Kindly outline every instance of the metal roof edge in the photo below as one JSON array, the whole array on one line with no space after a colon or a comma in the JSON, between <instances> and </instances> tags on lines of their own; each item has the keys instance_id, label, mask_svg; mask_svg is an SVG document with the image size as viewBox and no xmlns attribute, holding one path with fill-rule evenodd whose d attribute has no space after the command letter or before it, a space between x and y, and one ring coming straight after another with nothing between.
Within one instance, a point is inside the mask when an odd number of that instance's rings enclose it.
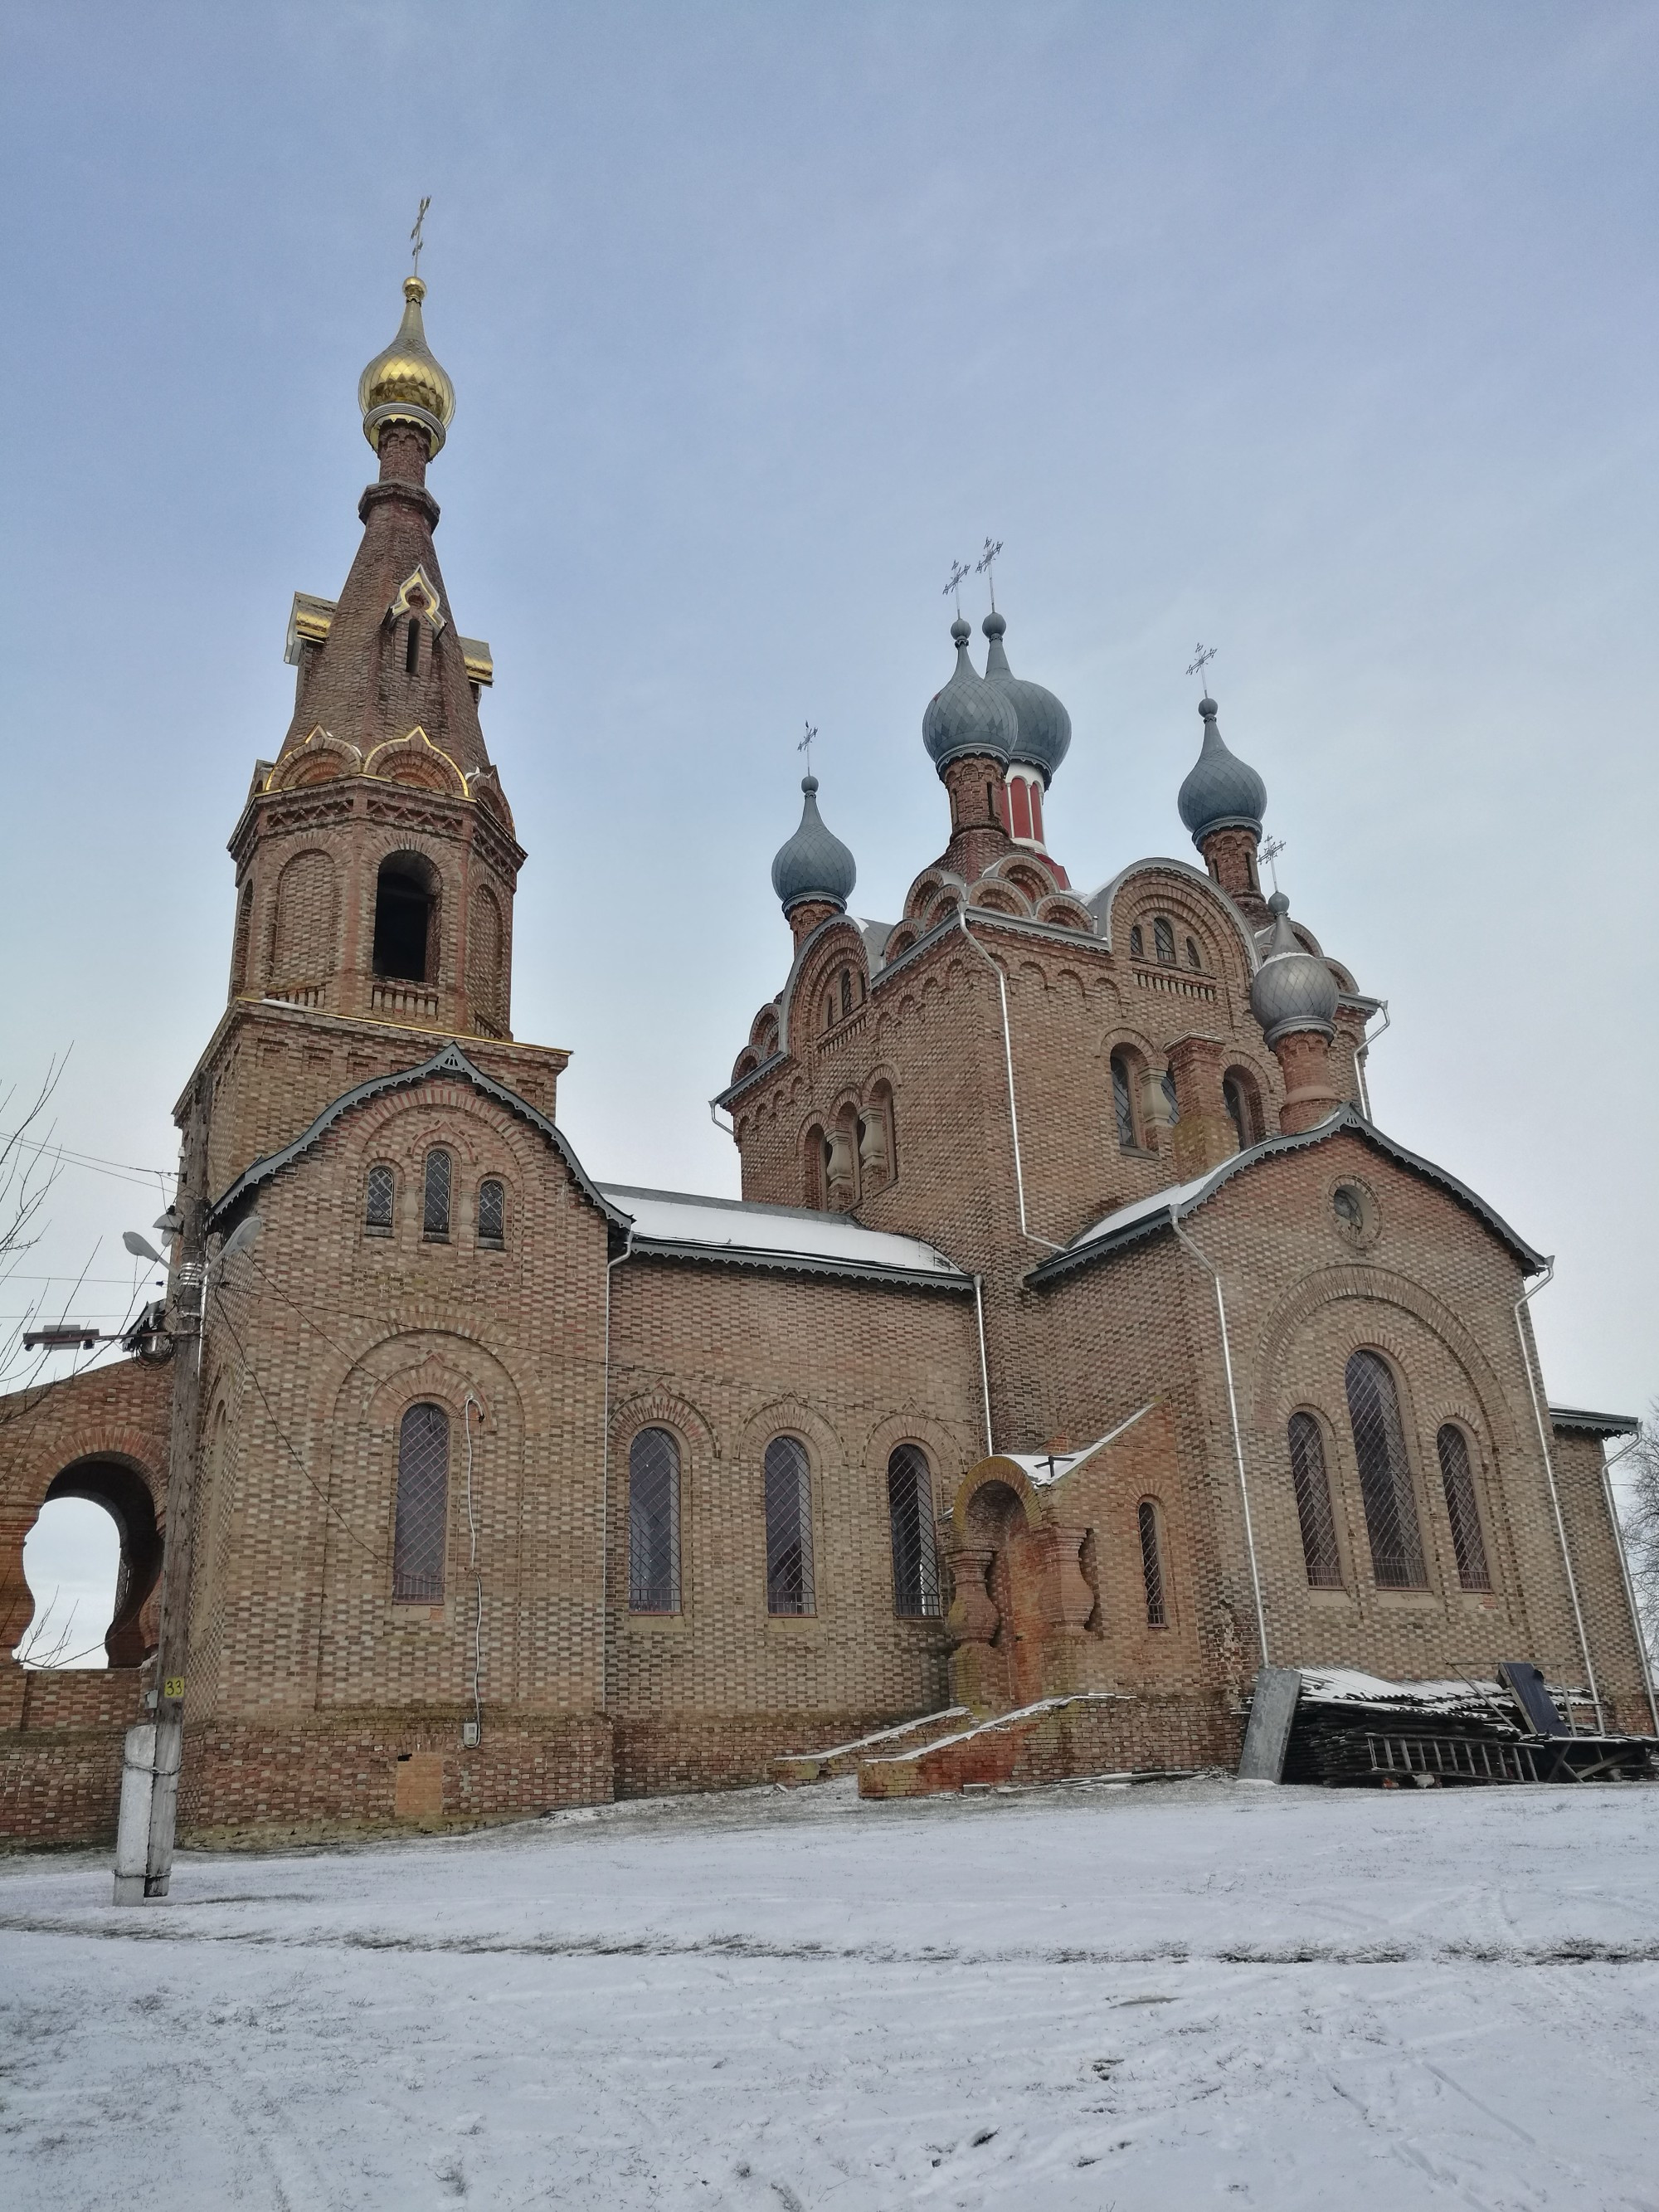
<instances>
[{"instance_id":1,"label":"metal roof edge","mask_svg":"<svg viewBox=\"0 0 1659 2212\"><path fill-rule=\"evenodd\" d=\"M975 1278L956 1270L949 1273L885 1267L878 1262L866 1262L808 1254L781 1253L758 1249L635 1237L629 1248L629 1257L653 1259L670 1262L720 1265L788 1274L801 1273L857 1280L888 1287L962 1294L972 1292Z\"/></svg>"},{"instance_id":2,"label":"metal roof edge","mask_svg":"<svg viewBox=\"0 0 1659 2212\"><path fill-rule=\"evenodd\" d=\"M413 1067L368 1079L331 1102L289 1146L250 1164L207 1210L210 1225L223 1217L241 1200L311 1150L334 1124L357 1106L386 1092L449 1076L458 1076L536 1128L550 1140L586 1199L613 1227L624 1228L632 1218L604 1196L556 1125L527 1101L477 1067L456 1042L452 1042L427 1060Z\"/></svg>"},{"instance_id":3,"label":"metal roof edge","mask_svg":"<svg viewBox=\"0 0 1659 2212\"><path fill-rule=\"evenodd\" d=\"M1642 1425L1640 1417L1600 1413L1550 1404L1547 1408L1553 1429L1570 1432L1576 1431L1602 1438L1638 1434Z\"/></svg>"},{"instance_id":4,"label":"metal roof edge","mask_svg":"<svg viewBox=\"0 0 1659 2212\"><path fill-rule=\"evenodd\" d=\"M1491 1206L1460 1179L1387 1136L1348 1103L1307 1131L1270 1138L1220 1164L1182 1200L1174 1195L1183 1186L1171 1185L1170 1205L1148 1211L1111 1234L1090 1237L1041 1262L1023 1279L1031 1287L1041 1287L1164 1229L1194 1212L1232 1176L1267 1159L1318 1144L1346 1130L1358 1135L1397 1164L1435 1183L1479 1218L1516 1257L1526 1277L1540 1273L1549 1263Z\"/></svg>"}]
</instances>

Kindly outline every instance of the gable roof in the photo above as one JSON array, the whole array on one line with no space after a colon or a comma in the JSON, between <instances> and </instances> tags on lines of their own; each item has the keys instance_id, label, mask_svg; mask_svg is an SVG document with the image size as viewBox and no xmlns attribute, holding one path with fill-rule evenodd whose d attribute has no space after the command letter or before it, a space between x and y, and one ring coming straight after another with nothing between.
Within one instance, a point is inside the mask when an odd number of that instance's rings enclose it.
<instances>
[{"instance_id":1,"label":"gable roof","mask_svg":"<svg viewBox=\"0 0 1659 2212\"><path fill-rule=\"evenodd\" d=\"M556 1125L517 1094L477 1068L457 1043L452 1042L419 1066L368 1079L337 1098L293 1142L250 1165L208 1209L208 1224L212 1227L252 1193L312 1149L337 1121L357 1106L385 1094L444 1078L459 1078L539 1131L554 1147L584 1198L616 1228L626 1229L629 1218L608 1200L587 1174Z\"/></svg>"},{"instance_id":2,"label":"gable roof","mask_svg":"<svg viewBox=\"0 0 1659 2212\"><path fill-rule=\"evenodd\" d=\"M1271 1138L1237 1155L1205 1175L1115 1210L1078 1237L1063 1251L1042 1262L1024 1279L1034 1286L1045 1286L1079 1268L1102 1260L1191 1214L1228 1181L1271 1158L1322 1143L1345 1132L1355 1134L1399 1166L1436 1185L1471 1213L1509 1249L1527 1277L1540 1272L1549 1264L1474 1191L1455 1176L1386 1136L1353 1107L1346 1104L1308 1131Z\"/></svg>"},{"instance_id":3,"label":"gable roof","mask_svg":"<svg viewBox=\"0 0 1659 2212\"><path fill-rule=\"evenodd\" d=\"M643 1257L708 1261L792 1273L844 1276L898 1286L959 1291L971 1291L974 1279L923 1239L868 1228L841 1214L624 1186L605 1185L602 1194L622 1208L632 1224L631 1254Z\"/></svg>"}]
</instances>

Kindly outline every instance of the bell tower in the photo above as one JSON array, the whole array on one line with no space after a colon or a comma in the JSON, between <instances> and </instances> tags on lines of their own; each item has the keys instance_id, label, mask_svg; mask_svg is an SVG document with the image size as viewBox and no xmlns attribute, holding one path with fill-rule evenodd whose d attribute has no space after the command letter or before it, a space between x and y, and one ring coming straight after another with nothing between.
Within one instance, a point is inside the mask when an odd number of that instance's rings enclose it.
<instances>
[{"instance_id":1,"label":"bell tower","mask_svg":"<svg viewBox=\"0 0 1659 2212\"><path fill-rule=\"evenodd\" d=\"M422 323L423 282L411 274L396 337L363 370L357 391L364 434L378 459L378 474L358 501L363 538L337 599L295 594L285 657L297 669L294 714L275 761L259 762L229 848L236 866L236 912L227 1014L209 1051L214 1085L213 1176L226 1178L292 1135L357 1079L422 1061L449 1036L550 1115L561 1054L511 1042L512 903L524 854L479 723L479 697L494 677L489 647L459 630L433 542L441 511L425 481L455 415L455 387L428 346ZM244 1033L257 1011L258 1043Z\"/></svg>"}]
</instances>

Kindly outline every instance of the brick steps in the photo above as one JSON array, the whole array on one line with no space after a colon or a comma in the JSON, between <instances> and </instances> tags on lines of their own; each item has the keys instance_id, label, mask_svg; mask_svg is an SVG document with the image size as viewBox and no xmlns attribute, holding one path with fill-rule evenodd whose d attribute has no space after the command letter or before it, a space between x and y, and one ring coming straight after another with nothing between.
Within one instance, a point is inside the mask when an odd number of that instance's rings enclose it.
<instances>
[{"instance_id":1,"label":"brick steps","mask_svg":"<svg viewBox=\"0 0 1659 2212\"><path fill-rule=\"evenodd\" d=\"M1230 1763L1232 1756L1212 1723L1177 1731L1186 1740L1177 1742L1165 1717L1127 1693L1085 1692L1045 1699L917 1746L866 1757L858 1765L860 1796L867 1798L896 1798L959 1791L965 1787L1053 1782L1092 1776Z\"/></svg>"},{"instance_id":2,"label":"brick steps","mask_svg":"<svg viewBox=\"0 0 1659 2212\"><path fill-rule=\"evenodd\" d=\"M819 1753L780 1754L769 1764L773 1780L793 1788L838 1778L859 1770L873 1752L890 1753L913 1750L958 1732L969 1716L966 1706L952 1706L931 1714L921 1716Z\"/></svg>"}]
</instances>

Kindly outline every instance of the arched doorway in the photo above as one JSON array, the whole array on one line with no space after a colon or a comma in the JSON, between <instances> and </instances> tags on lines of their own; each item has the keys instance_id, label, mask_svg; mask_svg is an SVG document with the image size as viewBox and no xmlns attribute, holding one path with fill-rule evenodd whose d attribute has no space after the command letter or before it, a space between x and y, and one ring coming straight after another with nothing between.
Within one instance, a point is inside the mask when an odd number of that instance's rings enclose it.
<instances>
[{"instance_id":1,"label":"arched doorway","mask_svg":"<svg viewBox=\"0 0 1659 2212\"><path fill-rule=\"evenodd\" d=\"M992 1711L1030 1704L1045 1696L1069 1693L1080 1686L1079 1648L1096 1600L1079 1564L1086 1529L1058 1522L1016 1462L994 1457L970 1471L958 1493L947 1531L954 1596L946 1620L955 1640L951 1662L953 1700L977 1710Z\"/></svg>"},{"instance_id":2,"label":"arched doorway","mask_svg":"<svg viewBox=\"0 0 1659 2212\"><path fill-rule=\"evenodd\" d=\"M103 1641L108 1665L113 1668L139 1667L153 1646L153 1626L143 1617L160 1577L163 1544L148 1481L135 1466L115 1459L97 1457L73 1462L58 1474L48 1488L41 1509L66 1499L82 1499L102 1508L114 1523L120 1546L113 1613ZM44 1593L33 1591L38 1601Z\"/></svg>"}]
</instances>

